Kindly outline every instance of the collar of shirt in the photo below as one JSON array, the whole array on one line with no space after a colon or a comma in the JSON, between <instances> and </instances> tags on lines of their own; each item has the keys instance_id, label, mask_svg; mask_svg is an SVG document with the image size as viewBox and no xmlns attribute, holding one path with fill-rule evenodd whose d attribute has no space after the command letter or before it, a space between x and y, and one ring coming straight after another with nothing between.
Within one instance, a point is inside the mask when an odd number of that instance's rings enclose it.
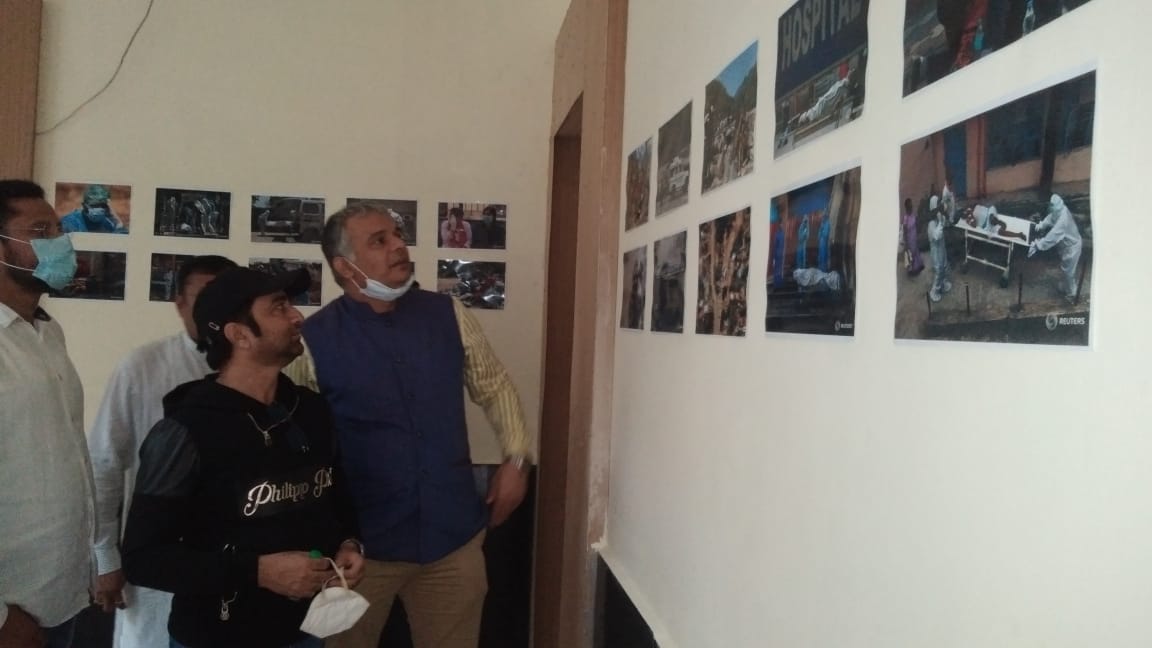
<instances>
[{"instance_id":1,"label":"collar of shirt","mask_svg":"<svg viewBox=\"0 0 1152 648\"><path fill-rule=\"evenodd\" d=\"M0 301L0 327L6 328L10 326L15 322L22 319L12 308ZM42 308L37 307L34 313L34 319L42 321L51 321L52 318Z\"/></svg>"}]
</instances>

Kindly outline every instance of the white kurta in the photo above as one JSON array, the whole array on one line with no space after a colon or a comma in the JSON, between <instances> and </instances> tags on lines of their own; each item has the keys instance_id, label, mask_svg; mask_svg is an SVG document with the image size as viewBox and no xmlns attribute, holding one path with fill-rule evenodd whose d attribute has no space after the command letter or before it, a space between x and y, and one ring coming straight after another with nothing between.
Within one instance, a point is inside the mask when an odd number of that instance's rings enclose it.
<instances>
[{"instance_id":1,"label":"white kurta","mask_svg":"<svg viewBox=\"0 0 1152 648\"><path fill-rule=\"evenodd\" d=\"M133 350L117 367L110 378L98 413L88 438L96 484L97 536L95 550L98 573L104 574L121 568L119 541L131 501L138 462L139 448L152 426L163 418L162 398L179 384L203 378L210 370L204 358L184 331L178 334L158 340ZM128 585L125 589L126 609L117 612L114 644L116 648L145 648L168 645L167 624L172 594Z\"/></svg>"},{"instance_id":2,"label":"white kurta","mask_svg":"<svg viewBox=\"0 0 1152 648\"><path fill-rule=\"evenodd\" d=\"M31 324L0 303L0 473L4 481L0 493L0 626L7 620L7 605L19 606L45 628L64 623L87 606L92 573L93 503L92 475L83 433L83 394L80 379L67 354L62 330L58 322L38 318Z\"/></svg>"}]
</instances>

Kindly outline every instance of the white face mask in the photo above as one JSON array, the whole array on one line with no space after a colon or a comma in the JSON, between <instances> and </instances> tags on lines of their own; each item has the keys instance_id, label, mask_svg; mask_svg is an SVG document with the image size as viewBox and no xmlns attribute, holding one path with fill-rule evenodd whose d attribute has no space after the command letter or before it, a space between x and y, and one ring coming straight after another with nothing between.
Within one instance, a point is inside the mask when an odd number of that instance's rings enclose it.
<instances>
[{"instance_id":1,"label":"white face mask","mask_svg":"<svg viewBox=\"0 0 1152 648\"><path fill-rule=\"evenodd\" d=\"M404 295L410 288L416 279L412 273L405 284L397 288L390 287L383 283L369 277L359 268L354 264L349 261L350 265L363 275L366 281L366 285L360 288L361 293L370 298L382 301L389 302L395 301Z\"/></svg>"},{"instance_id":2,"label":"white face mask","mask_svg":"<svg viewBox=\"0 0 1152 648\"><path fill-rule=\"evenodd\" d=\"M341 586L334 586L323 589L313 598L308 611L300 627L302 631L320 638L325 638L349 629L358 621L369 607L369 603L364 597L348 588L342 569L329 559L341 582Z\"/></svg>"}]
</instances>

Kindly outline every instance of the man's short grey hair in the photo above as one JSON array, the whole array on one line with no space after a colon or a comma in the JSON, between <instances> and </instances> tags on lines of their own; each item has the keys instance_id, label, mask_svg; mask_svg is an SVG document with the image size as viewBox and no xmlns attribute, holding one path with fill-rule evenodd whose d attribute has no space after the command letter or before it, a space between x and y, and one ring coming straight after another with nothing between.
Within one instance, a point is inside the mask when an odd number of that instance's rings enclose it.
<instances>
[{"instance_id":1,"label":"man's short grey hair","mask_svg":"<svg viewBox=\"0 0 1152 648\"><path fill-rule=\"evenodd\" d=\"M355 263L354 254L347 236L346 224L349 219L364 215L376 213L386 215L391 215L391 211L383 203L372 201L363 201L350 203L330 216L326 222L322 233L321 242L322 252L337 283L342 285L342 279L333 266L333 262L336 257L343 257Z\"/></svg>"}]
</instances>

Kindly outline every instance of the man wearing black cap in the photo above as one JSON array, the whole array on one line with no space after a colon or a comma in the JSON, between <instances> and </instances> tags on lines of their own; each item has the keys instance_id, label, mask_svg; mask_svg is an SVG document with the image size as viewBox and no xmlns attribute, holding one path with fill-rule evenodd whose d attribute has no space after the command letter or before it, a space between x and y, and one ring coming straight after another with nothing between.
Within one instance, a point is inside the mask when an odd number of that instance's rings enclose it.
<instances>
[{"instance_id":1,"label":"man wearing black cap","mask_svg":"<svg viewBox=\"0 0 1152 648\"><path fill-rule=\"evenodd\" d=\"M168 628L174 646L267 648L320 646L320 641L298 630L313 597L334 575L327 560L310 557L311 550L333 558L351 584L358 582L363 569L362 546L354 538L354 515L336 458L331 416L323 398L294 384L279 371L303 351L300 330L303 317L290 303L290 298L307 290L311 280L306 270L271 276L245 267L224 272L204 287L192 309L200 350L206 352L208 365L219 373L180 386L164 398L165 418L153 428L141 447L139 471L122 547L124 568L129 582L174 593Z\"/></svg>"}]
</instances>

